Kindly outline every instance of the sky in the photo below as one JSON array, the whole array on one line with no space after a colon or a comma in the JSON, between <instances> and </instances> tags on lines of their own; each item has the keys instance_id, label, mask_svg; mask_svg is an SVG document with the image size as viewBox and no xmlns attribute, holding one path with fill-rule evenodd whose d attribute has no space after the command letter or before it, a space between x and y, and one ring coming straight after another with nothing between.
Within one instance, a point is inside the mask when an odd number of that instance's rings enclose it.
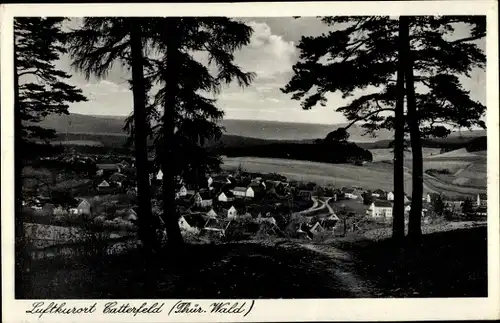
<instances>
[{"instance_id":1,"label":"sky","mask_svg":"<svg viewBox=\"0 0 500 323\"><path fill-rule=\"evenodd\" d=\"M343 123L347 120L334 109L349 103L338 93L328 94L328 101L325 107L317 106L310 110L302 110L300 102L291 99L291 95L282 93L279 89L287 84L293 75L292 66L298 59L299 51L296 47L302 36L315 36L327 32L330 28L314 17L304 17L297 20L291 17L259 18L242 18L254 31L251 37L250 44L235 53L235 62L246 72L253 72L257 75L251 86L241 89L235 83L225 87L218 96L217 106L225 112L225 119L267 120L274 121L327 124ZM65 55L57 62L57 66L73 75L70 81L73 85L80 87L88 98L88 102L72 104L69 111L73 113L96 115L115 115L120 116L129 115L132 110L132 94L128 87L127 81L129 74L121 68L120 64L116 64L106 78L86 80L84 76L71 68L71 59ZM463 84L471 93L471 98L485 104L486 76L484 71L474 70L470 79L465 79ZM457 38L466 33L467 29L456 29ZM71 20L68 26L72 27L78 24L78 20ZM484 50L485 44L484 39L479 44Z\"/></svg>"}]
</instances>

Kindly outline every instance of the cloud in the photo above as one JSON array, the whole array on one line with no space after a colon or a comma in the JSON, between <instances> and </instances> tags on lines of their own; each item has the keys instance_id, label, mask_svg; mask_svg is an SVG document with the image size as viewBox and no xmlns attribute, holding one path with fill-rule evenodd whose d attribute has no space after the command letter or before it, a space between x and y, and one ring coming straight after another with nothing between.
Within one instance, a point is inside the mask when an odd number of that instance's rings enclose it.
<instances>
[{"instance_id":1,"label":"cloud","mask_svg":"<svg viewBox=\"0 0 500 323\"><path fill-rule=\"evenodd\" d=\"M315 36L332 29L313 17L295 19L288 17L271 18L256 17L254 18L239 18L254 29L249 45L235 53L235 62L246 72L254 72L258 75L249 87L242 89L235 82L224 87L217 97L217 106L226 112L226 119L259 119L281 121L332 124L346 121L342 114L335 112L335 109L348 103L350 99L344 100L339 93L327 93L328 102L326 107L315 107L307 111L302 109L299 102L291 99L290 95L283 94L279 89L286 85L293 75L292 67L298 59L298 52L296 45L302 36ZM74 75L70 82L80 87L89 98L89 102L72 105L71 111L79 113L111 115L128 115L132 110L133 102L131 93L125 80L130 79L130 73L116 63L104 80L86 80L79 72L71 71ZM471 98L485 103L485 72L476 70L471 73L471 78L462 80L466 89L471 90ZM192 53L193 57L203 64L208 64L207 52ZM60 68L68 71L70 62L69 57L62 57ZM210 66L210 72L216 72L215 66Z\"/></svg>"},{"instance_id":2,"label":"cloud","mask_svg":"<svg viewBox=\"0 0 500 323\"><path fill-rule=\"evenodd\" d=\"M271 29L268 24L261 22L251 21L247 23L254 31L251 37L249 45L235 54L235 62L248 71L255 72L258 78L265 78L269 79L279 74L287 73L292 71L292 66L295 62L297 58L297 53L294 41L287 41L280 35L273 34Z\"/></svg>"}]
</instances>

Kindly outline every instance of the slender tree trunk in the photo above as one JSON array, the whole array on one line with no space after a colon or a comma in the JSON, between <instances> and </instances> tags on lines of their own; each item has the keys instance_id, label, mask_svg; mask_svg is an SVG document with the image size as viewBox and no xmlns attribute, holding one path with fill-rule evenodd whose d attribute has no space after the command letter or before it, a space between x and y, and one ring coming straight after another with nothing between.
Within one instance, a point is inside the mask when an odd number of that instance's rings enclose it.
<instances>
[{"instance_id":1,"label":"slender tree trunk","mask_svg":"<svg viewBox=\"0 0 500 323\"><path fill-rule=\"evenodd\" d=\"M25 142L21 132L22 127L19 94L19 83L17 55L15 37L14 38L14 112L15 132L14 130L15 139L14 144L15 144L14 187L16 196L15 207L15 282L15 298L24 298L25 296L27 286L24 278L25 276L25 269L30 256L27 252L27 248L24 229L24 225L21 212L22 210L22 171L23 167L22 148Z\"/></svg>"},{"instance_id":2,"label":"slender tree trunk","mask_svg":"<svg viewBox=\"0 0 500 323\"><path fill-rule=\"evenodd\" d=\"M404 22L400 17L399 26L399 55L397 73L397 92L395 112L395 128L394 151L394 193L393 216L393 239L395 240L397 245L401 245L404 238L404 66L401 59L405 35L407 38L408 31L407 26L405 26Z\"/></svg>"},{"instance_id":3,"label":"slender tree trunk","mask_svg":"<svg viewBox=\"0 0 500 323\"><path fill-rule=\"evenodd\" d=\"M409 217L409 222L408 235L411 241L417 243L420 239L422 234L421 229L422 200L423 192L423 163L422 146L419 125L419 117L417 113L414 83L413 67L414 65L409 39L408 37L405 41L405 48L403 58L405 69L405 78L407 102L408 120L412 152L412 196L411 209ZM410 17L402 17L408 26Z\"/></svg>"},{"instance_id":4,"label":"slender tree trunk","mask_svg":"<svg viewBox=\"0 0 500 323\"><path fill-rule=\"evenodd\" d=\"M179 72L177 68L179 63L179 45L177 37L177 30L176 18L164 18L167 22L168 39L167 40L167 59L164 78L166 82L166 96L164 109L163 130L164 150L162 156L162 166L164 175L162 184L163 190L163 219L167 228L167 239L169 245L174 246L178 246L183 244L183 240L178 223L178 217L175 202L175 168L171 161L175 161L174 150L175 112L177 101L177 93L179 89L178 80Z\"/></svg>"},{"instance_id":5,"label":"slender tree trunk","mask_svg":"<svg viewBox=\"0 0 500 323\"><path fill-rule=\"evenodd\" d=\"M143 64L144 59L143 54L143 47L141 31L141 27L136 18L130 18L130 38L132 65L132 85L134 108L134 125L135 129L134 138L135 156L136 162L137 180L139 215L139 230L140 238L147 249L152 250L156 248L156 237L155 230L153 223L151 204L151 193L149 179L150 166L148 160L147 134L146 105L146 86L144 77Z\"/></svg>"}]
</instances>

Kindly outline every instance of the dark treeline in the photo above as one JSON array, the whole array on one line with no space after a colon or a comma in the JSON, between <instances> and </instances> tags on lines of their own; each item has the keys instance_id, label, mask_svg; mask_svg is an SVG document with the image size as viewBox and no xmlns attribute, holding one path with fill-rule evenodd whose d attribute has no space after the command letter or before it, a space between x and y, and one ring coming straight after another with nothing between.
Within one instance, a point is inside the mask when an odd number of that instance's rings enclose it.
<instances>
[{"instance_id":1,"label":"dark treeline","mask_svg":"<svg viewBox=\"0 0 500 323\"><path fill-rule=\"evenodd\" d=\"M231 157L249 156L256 157L278 158L304 160L319 162L334 163L345 163L355 161L372 161L372 154L367 150L363 149L352 143L315 143L311 144L293 143L272 143L265 145L260 145L236 147L227 147L217 148L218 153Z\"/></svg>"},{"instance_id":2,"label":"dark treeline","mask_svg":"<svg viewBox=\"0 0 500 323\"><path fill-rule=\"evenodd\" d=\"M315 142L315 140L275 140L255 138L233 135L223 134L219 140L208 140L205 147L230 148L241 148L251 146L261 146L271 144L309 144ZM123 149L127 141L127 137L123 135L106 134L58 133L54 141L58 142L73 141L95 141L101 143L102 147L96 147L97 151L105 151L111 148L115 148L125 153L128 149ZM476 137L471 137L466 136L462 137L454 137L426 139L422 140L423 147L430 148L440 148L448 151L462 148L466 148L469 151L475 151L486 150L486 136ZM392 140L380 140L372 142L355 142L357 146L364 149L383 149L390 148L390 144ZM64 144L64 146L92 146L89 144L82 143L82 145L76 145ZM89 152L95 149L90 148Z\"/></svg>"},{"instance_id":3,"label":"dark treeline","mask_svg":"<svg viewBox=\"0 0 500 323\"><path fill-rule=\"evenodd\" d=\"M287 154L293 154L293 159L317 161L326 161L333 155L337 161L327 161L338 163L343 162L353 156L347 155L341 158L331 153L329 158L318 148L317 144L310 143L310 141L298 142L259 139L228 135L223 135L220 141L207 143L207 146L220 153L232 157L252 156L257 157L290 158ZM126 136L82 134L59 134L57 140L82 140L97 141L101 140L104 146L80 145L66 144L52 146L54 152L63 153L64 147L74 149L76 152L94 154L106 154L111 151L117 154L130 154L132 150L124 147ZM487 150L486 137L468 138L423 139L423 147L432 148L439 148L445 151L449 151L457 149L466 148L470 152ZM351 143L364 151L371 149L389 149L391 140L382 140L374 142ZM371 156L363 152L367 157L362 160L371 160ZM300 151L304 146L306 150ZM323 156L317 158L311 156ZM345 154L342 152L336 154Z\"/></svg>"},{"instance_id":4,"label":"dark treeline","mask_svg":"<svg viewBox=\"0 0 500 323\"><path fill-rule=\"evenodd\" d=\"M468 145L465 147L468 152L473 152L487 150L487 138L486 136L482 136L474 139L468 142Z\"/></svg>"}]
</instances>

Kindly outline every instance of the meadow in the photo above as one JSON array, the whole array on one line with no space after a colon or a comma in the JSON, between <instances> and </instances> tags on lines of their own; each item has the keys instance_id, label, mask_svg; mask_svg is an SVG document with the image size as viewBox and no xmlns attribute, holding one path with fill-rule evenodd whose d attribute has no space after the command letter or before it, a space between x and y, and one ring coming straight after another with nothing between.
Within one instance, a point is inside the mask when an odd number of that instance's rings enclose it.
<instances>
[{"instance_id":1,"label":"meadow","mask_svg":"<svg viewBox=\"0 0 500 323\"><path fill-rule=\"evenodd\" d=\"M266 158L240 157L230 158L224 157L222 169L235 169L241 166L245 171L268 173L275 172L287 177L290 180L294 180L306 182L314 182L320 185L334 185L335 187L350 186L361 186L366 189L376 189L393 190L392 177L393 169L391 163L380 162L368 163L363 166L358 166L350 164L331 164L315 162ZM405 188L408 193L411 192L411 178L410 174L406 174L405 179Z\"/></svg>"},{"instance_id":2,"label":"meadow","mask_svg":"<svg viewBox=\"0 0 500 323\"><path fill-rule=\"evenodd\" d=\"M333 185L337 187L348 186L360 186L366 189L374 190L378 188L389 191L393 190L393 167L391 161L383 160L376 161L360 166L349 164L332 164L304 161L267 158L239 157L232 158L224 157L222 169L235 169L240 167L246 171L259 172L276 172L285 176L290 180L294 180L306 182L314 182L320 185ZM424 174L424 193L439 193L449 197L462 196L472 197L480 193L486 193L486 157L480 154L459 158L454 157L434 158L429 157L432 150L428 150L428 154L424 161L424 171L430 169L450 169L451 175L437 177ZM405 164L405 192L411 195L411 159L406 159Z\"/></svg>"}]
</instances>

